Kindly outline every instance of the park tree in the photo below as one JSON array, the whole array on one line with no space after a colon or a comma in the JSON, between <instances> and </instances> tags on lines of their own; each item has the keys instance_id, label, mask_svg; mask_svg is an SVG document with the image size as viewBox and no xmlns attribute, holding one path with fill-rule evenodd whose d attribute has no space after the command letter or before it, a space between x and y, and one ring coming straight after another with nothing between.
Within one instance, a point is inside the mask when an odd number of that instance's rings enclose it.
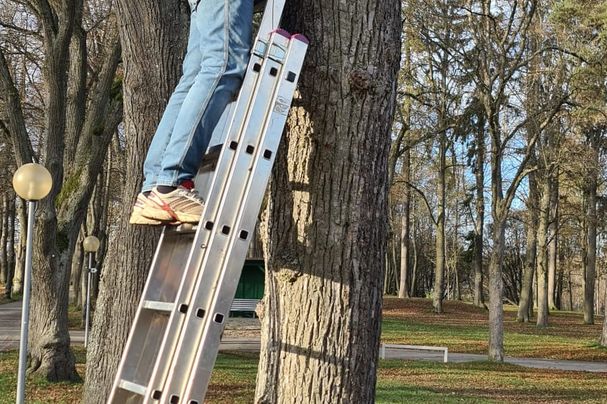
<instances>
[{"instance_id":1,"label":"park tree","mask_svg":"<svg viewBox=\"0 0 607 404\"><path fill-rule=\"evenodd\" d=\"M572 115L573 130L585 141L588 149L588 164L585 168L585 185L583 191L586 210L584 273L584 323L594 324L597 247L597 212L599 179L601 168L600 156L603 152L607 133L606 92L604 83L607 76L607 72L604 62L607 55L607 1L581 1L561 0L555 6L554 20L556 25L562 28L567 27L567 34L561 36L562 43L575 54L578 62L571 67L572 71L571 85L575 94L574 99L576 106Z\"/></svg>"},{"instance_id":2,"label":"park tree","mask_svg":"<svg viewBox=\"0 0 607 404\"><path fill-rule=\"evenodd\" d=\"M264 403L291 402L374 402L378 352L386 242L387 198L387 165L400 55L400 2L395 0L382 1L356 0L345 3L334 1L316 2L303 0L287 10L285 28L304 33L310 38L311 45L300 81L300 90L288 123L288 127L272 178L265 225L266 293L263 302L261 355L257 381L256 402Z\"/></svg>"},{"instance_id":3,"label":"park tree","mask_svg":"<svg viewBox=\"0 0 607 404\"><path fill-rule=\"evenodd\" d=\"M128 0L120 0L116 2L124 71L123 95L125 100L124 123L126 150L123 204L128 207L134 203L143 181L143 165L145 154L170 96L180 76L182 60L187 40L189 9L187 2L177 2L170 0L142 0L135 2ZM128 335L159 237L160 229L147 226L133 226L128 223L129 209L123 209L117 220L117 227L110 242L100 289L86 362L97 365L87 367L84 397L85 403L106 403Z\"/></svg>"},{"instance_id":4,"label":"park tree","mask_svg":"<svg viewBox=\"0 0 607 404\"><path fill-rule=\"evenodd\" d=\"M70 349L67 325L68 285L70 277L71 260L81 225L110 139L122 117L122 103L116 92L115 76L119 61L119 46L108 14L86 13L83 0L66 0L60 1L34 0L23 2L4 0L3 7L17 7L26 18L14 20L7 30L16 31L38 44L39 52L34 54L44 90L39 92L43 108L39 120L41 128L29 128L24 109L25 101L21 98L11 61L8 45L0 49L0 83L7 112L4 125L11 139L16 165L38 160L49 169L53 180L53 186L49 196L38 204L36 232L34 236L33 275L29 351L30 356L29 369L52 381L78 379ZM108 29L102 41L105 45L89 53L87 45L87 29L93 32L98 24ZM30 131L40 130L40 136L35 148L30 137ZM91 66L89 58L96 54L99 63ZM65 144L73 144L72 150L66 152ZM102 7L104 2L96 2L95 7ZM87 70L93 70L94 74L88 75ZM79 108L69 107L77 103Z\"/></svg>"},{"instance_id":5,"label":"park tree","mask_svg":"<svg viewBox=\"0 0 607 404\"><path fill-rule=\"evenodd\" d=\"M518 80L528 65L546 51L541 48L529 55L528 50L530 28L536 16L538 2L531 0L514 3L511 7L489 1L481 0L470 4L469 15L475 46L470 52L464 51L464 55L469 61L468 65L476 67L472 72L479 92L479 98L486 116L490 149L491 185L492 249L489 268L489 359L502 362L504 356L503 339L503 280L502 263L504 258L505 234L509 212L519 186L529 172L528 162L539 136L552 121L564 102L560 94L545 104L542 110L526 115L512 113L518 111L511 92L512 88L520 87ZM504 164L510 146L515 139L520 139L524 129L532 119L537 122L537 132L530 136L528 143L520 152L521 157L515 167L511 167L506 178Z\"/></svg>"},{"instance_id":6,"label":"park tree","mask_svg":"<svg viewBox=\"0 0 607 404\"><path fill-rule=\"evenodd\" d=\"M465 15L460 1L443 1L437 2L421 0L407 2L404 11L408 27L407 43L411 48L413 63L410 62L414 84L413 89L408 94L416 104L415 113L417 122L423 122L421 130L432 145L433 149L431 154L436 164L436 182L431 194L436 195L434 206L429 205L431 198L427 195L423 196L428 208L430 216L435 225L435 259L433 305L435 312L442 313L445 294L445 279L447 267L447 236L446 225L448 205L448 182L453 176L453 168L448 165L448 156L455 139L455 127L460 108L464 83L461 76L462 71L459 60L450 49L460 48L465 40ZM415 188L419 193L421 188Z\"/></svg>"},{"instance_id":7,"label":"park tree","mask_svg":"<svg viewBox=\"0 0 607 404\"><path fill-rule=\"evenodd\" d=\"M484 307L485 303L483 282L484 278L483 264L485 213L485 170L486 148L486 120L477 98L475 97L472 103L476 117L475 123L473 131L474 135L473 169L475 180L475 194L474 198L475 204L474 232L473 237L473 248L474 256L473 260L474 274L474 304L479 307Z\"/></svg>"},{"instance_id":8,"label":"park tree","mask_svg":"<svg viewBox=\"0 0 607 404\"><path fill-rule=\"evenodd\" d=\"M4 298L8 299L12 297L12 287L15 271L16 259L15 255L16 223L17 206L16 205L16 197L12 189L5 187L0 192L0 283L4 285ZM12 174L15 169L13 160L9 151L11 147L7 137L0 137L0 181L5 184L10 183Z\"/></svg>"}]
</instances>

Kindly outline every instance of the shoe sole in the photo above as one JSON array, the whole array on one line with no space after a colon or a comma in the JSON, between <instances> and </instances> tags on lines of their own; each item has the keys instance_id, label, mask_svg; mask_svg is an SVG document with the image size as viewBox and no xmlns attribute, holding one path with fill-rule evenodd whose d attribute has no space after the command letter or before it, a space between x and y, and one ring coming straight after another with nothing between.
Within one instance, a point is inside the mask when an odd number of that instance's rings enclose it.
<instances>
[{"instance_id":1,"label":"shoe sole","mask_svg":"<svg viewBox=\"0 0 607 404\"><path fill-rule=\"evenodd\" d=\"M156 220L147 218L139 214L133 214L128 222L133 225L160 225L164 223L161 221Z\"/></svg>"},{"instance_id":2,"label":"shoe sole","mask_svg":"<svg viewBox=\"0 0 607 404\"><path fill-rule=\"evenodd\" d=\"M172 212L170 212L161 208L156 208L149 206L147 206L141 210L141 215L145 218L162 222L171 222L180 221L179 217Z\"/></svg>"},{"instance_id":3,"label":"shoe sole","mask_svg":"<svg viewBox=\"0 0 607 404\"><path fill-rule=\"evenodd\" d=\"M199 223L199 222L201 218L201 214L195 215L190 214L182 212L176 211L175 213L174 211L176 218L177 216L177 220L183 223Z\"/></svg>"}]
</instances>

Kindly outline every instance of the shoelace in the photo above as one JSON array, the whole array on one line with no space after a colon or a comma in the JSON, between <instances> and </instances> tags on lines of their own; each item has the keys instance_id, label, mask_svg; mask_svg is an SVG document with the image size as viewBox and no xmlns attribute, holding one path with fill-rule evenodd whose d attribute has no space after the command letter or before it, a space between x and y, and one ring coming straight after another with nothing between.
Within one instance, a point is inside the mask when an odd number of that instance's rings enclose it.
<instances>
[{"instance_id":1,"label":"shoelace","mask_svg":"<svg viewBox=\"0 0 607 404\"><path fill-rule=\"evenodd\" d=\"M202 205L206 204L205 203L204 199L201 197L197 190L193 188L188 190L187 188L181 187L179 189L182 196L188 199L198 203Z\"/></svg>"}]
</instances>

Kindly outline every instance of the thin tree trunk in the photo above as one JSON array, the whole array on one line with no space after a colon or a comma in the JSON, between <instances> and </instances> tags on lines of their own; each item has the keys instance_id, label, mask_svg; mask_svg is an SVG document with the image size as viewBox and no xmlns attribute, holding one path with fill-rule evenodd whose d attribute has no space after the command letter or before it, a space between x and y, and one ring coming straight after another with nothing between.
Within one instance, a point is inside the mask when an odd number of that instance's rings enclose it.
<instances>
[{"instance_id":1,"label":"thin tree trunk","mask_svg":"<svg viewBox=\"0 0 607 404\"><path fill-rule=\"evenodd\" d=\"M8 195L5 193L1 195L0 218L0 283L7 285L9 267L8 260L7 248L9 228L9 216Z\"/></svg>"},{"instance_id":2,"label":"thin tree trunk","mask_svg":"<svg viewBox=\"0 0 607 404\"><path fill-rule=\"evenodd\" d=\"M569 306L569 310L573 311L574 310L573 299L573 291L572 274L572 270L570 265L568 272L568 282Z\"/></svg>"},{"instance_id":3,"label":"thin tree trunk","mask_svg":"<svg viewBox=\"0 0 607 404\"><path fill-rule=\"evenodd\" d=\"M441 133L439 143L439 176L437 194L437 209L436 228L435 251L435 275L433 301L433 306L434 312L439 314L443 313L443 304L445 281L445 267L446 263L445 238L446 195L446 162L447 142L445 133Z\"/></svg>"},{"instance_id":4,"label":"thin tree trunk","mask_svg":"<svg viewBox=\"0 0 607 404\"><path fill-rule=\"evenodd\" d=\"M453 235L453 261L454 283L454 299L460 302L461 298L460 267L460 248L459 243L460 219L459 202L456 202L454 208L455 221ZM458 175L458 165L455 147L452 147L452 159L451 164L453 168L453 174L456 184L456 190L461 186L464 193L466 192L465 177L464 169L459 170L462 175Z\"/></svg>"},{"instance_id":5,"label":"thin tree trunk","mask_svg":"<svg viewBox=\"0 0 607 404\"><path fill-rule=\"evenodd\" d=\"M503 320L504 316L503 309L503 293L502 264L504 253L504 247L505 240L504 236L506 224L506 220L498 210L497 215L493 215L494 219L493 227L494 226L492 238L494 244L489 267L489 343L488 352L489 360L499 362L503 362L504 358L503 337Z\"/></svg>"},{"instance_id":6,"label":"thin tree trunk","mask_svg":"<svg viewBox=\"0 0 607 404\"><path fill-rule=\"evenodd\" d=\"M180 75L182 57L187 36L189 9L186 2L176 2L169 0L142 0L135 2L127 0L118 0L117 7L125 75L123 87L125 103L124 119L127 143L126 148L126 180L123 204L132 207L143 181L142 169L145 153L171 93ZM159 236L159 229L140 226L129 226L128 221L129 209L127 208L118 220L104 268L87 357L87 363L97 365L87 367L84 400L87 404L102 403L106 402L128 334Z\"/></svg>"},{"instance_id":7,"label":"thin tree trunk","mask_svg":"<svg viewBox=\"0 0 607 404\"><path fill-rule=\"evenodd\" d=\"M556 174L555 178L551 179L552 183L550 189L551 189L550 202L550 208L551 216L548 234L549 234L548 255L548 306L549 310L556 310L557 308L556 300L557 284L558 245L559 219L559 212L558 201L559 197L558 174Z\"/></svg>"},{"instance_id":8,"label":"thin tree trunk","mask_svg":"<svg viewBox=\"0 0 607 404\"><path fill-rule=\"evenodd\" d=\"M400 281L399 298L409 298L410 296L409 284L410 262L411 260L410 255L411 211L411 192L410 187L406 186L404 194L403 201L402 232L401 243ZM404 154L403 165L403 179L407 185L411 179L411 150L409 146Z\"/></svg>"},{"instance_id":9,"label":"thin tree trunk","mask_svg":"<svg viewBox=\"0 0 607 404\"><path fill-rule=\"evenodd\" d=\"M411 277L410 291L409 293L410 297L415 297L416 293L418 266L418 251L416 238L416 234L414 234L411 241L412 242L413 256L412 276ZM416 233L414 226L414 233Z\"/></svg>"},{"instance_id":10,"label":"thin tree trunk","mask_svg":"<svg viewBox=\"0 0 607 404\"><path fill-rule=\"evenodd\" d=\"M278 156L270 188L264 246L267 260L260 361L255 402L260 403L374 403L375 397L382 300L381 296L386 243L387 172L389 137L395 100L395 85L399 67L401 22L398 1L354 0L346 3L335 0L320 2L304 0L288 10L287 29L308 34L312 43L300 81L301 99L290 115L285 141ZM353 69L332 71L331 77L319 75L317 67L328 60L339 65L347 62ZM292 185L305 183L307 197L292 191ZM356 69L361 64L374 63L373 71ZM342 90L352 95L343 103Z\"/></svg>"},{"instance_id":11,"label":"thin tree trunk","mask_svg":"<svg viewBox=\"0 0 607 404\"><path fill-rule=\"evenodd\" d=\"M9 219L8 236L6 245L7 253L7 275L5 287L5 296L11 299L13 292L12 288L16 262L15 257L15 247L16 225L15 227L16 219L16 206L15 197L13 194L9 201Z\"/></svg>"},{"instance_id":12,"label":"thin tree trunk","mask_svg":"<svg viewBox=\"0 0 607 404\"><path fill-rule=\"evenodd\" d=\"M536 325L539 327L548 327L548 279L547 266L548 262L547 247L548 229L550 216L551 182L548 173L544 173L542 180L542 187L539 210L540 216L537 232L537 278L538 308Z\"/></svg>"},{"instance_id":13,"label":"thin tree trunk","mask_svg":"<svg viewBox=\"0 0 607 404\"><path fill-rule=\"evenodd\" d=\"M83 236L82 229L77 240L74 254L72 258L70 286L70 303L77 306L78 308L82 307L81 304L82 293L81 286L81 279L83 271L83 256L84 254L82 246Z\"/></svg>"},{"instance_id":14,"label":"thin tree trunk","mask_svg":"<svg viewBox=\"0 0 607 404\"><path fill-rule=\"evenodd\" d=\"M18 244L16 251L16 259L13 283L12 291L14 295L21 295L23 291L23 278L25 263L26 237L26 231L21 230L19 233ZM17 210L20 229L25 229L27 225L26 208L24 201L20 199Z\"/></svg>"},{"instance_id":15,"label":"thin tree trunk","mask_svg":"<svg viewBox=\"0 0 607 404\"><path fill-rule=\"evenodd\" d=\"M597 179L599 163L598 154L598 150L593 147L592 152L594 156L593 163L597 169L593 169L588 182L587 197L587 228L586 243L587 247L586 256L586 266L584 288L584 324L594 324L595 304L594 306L595 291L596 269L597 237ZM593 146L598 147L594 141Z\"/></svg>"},{"instance_id":16,"label":"thin tree trunk","mask_svg":"<svg viewBox=\"0 0 607 404\"><path fill-rule=\"evenodd\" d=\"M526 237L526 253L523 271L519 305L517 315L517 322L529 322L532 313L533 305L533 282L536 265L538 224L539 218L538 212L539 204L539 194L537 184L536 173L533 172L528 175L529 181L529 194L527 202L527 211L528 213Z\"/></svg>"},{"instance_id":17,"label":"thin tree trunk","mask_svg":"<svg viewBox=\"0 0 607 404\"><path fill-rule=\"evenodd\" d=\"M477 127L476 140L476 159L474 168L476 193L475 204L476 214L474 228L474 305L478 307L484 307L483 284L483 254L484 246L483 242L484 232L485 210L484 182L485 180L484 170L485 164L485 122L484 115L480 114Z\"/></svg>"},{"instance_id":18,"label":"thin tree trunk","mask_svg":"<svg viewBox=\"0 0 607 404\"><path fill-rule=\"evenodd\" d=\"M605 288L604 305L604 310L605 308L604 316L602 332L600 340L600 345L604 347L607 347L607 287Z\"/></svg>"}]
</instances>

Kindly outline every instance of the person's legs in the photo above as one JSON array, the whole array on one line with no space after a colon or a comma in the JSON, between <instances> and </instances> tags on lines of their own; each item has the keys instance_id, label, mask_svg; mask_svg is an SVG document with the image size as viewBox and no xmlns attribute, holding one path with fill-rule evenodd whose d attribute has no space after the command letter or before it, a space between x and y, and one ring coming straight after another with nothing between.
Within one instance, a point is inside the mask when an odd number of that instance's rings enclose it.
<instances>
[{"instance_id":1,"label":"person's legs","mask_svg":"<svg viewBox=\"0 0 607 404\"><path fill-rule=\"evenodd\" d=\"M202 157L207 147L213 131L225 108L238 91L248 62L251 39L253 2L249 0L201 0L192 15L192 22L198 30L204 52L198 74L179 111L171 137L164 153L156 185L177 186L183 181L194 177L198 169ZM195 130L199 123L201 131Z\"/></svg>"},{"instance_id":2,"label":"person's legs","mask_svg":"<svg viewBox=\"0 0 607 404\"><path fill-rule=\"evenodd\" d=\"M194 22L193 14L192 14L190 26L187 50L183 63L182 70L182 75L170 98L148 150L144 166L144 182L142 188L142 192L150 191L156 184L156 180L161 168L162 159L173 132L174 127L180 110L189 91L194 83L200 68L202 58L201 39L199 30ZM199 125L197 130L202 129Z\"/></svg>"},{"instance_id":3,"label":"person's legs","mask_svg":"<svg viewBox=\"0 0 607 404\"><path fill-rule=\"evenodd\" d=\"M198 73L179 110L171 136L162 158L161 168L149 197L150 204L143 209L142 215L152 220L168 220L167 216L178 222L197 222L202 214L204 203L197 193L180 186L194 177L216 126L230 100L235 96L239 88L246 69L251 41L252 19L252 0L201 0L192 12L192 24L198 31L202 56Z\"/></svg>"}]
</instances>

